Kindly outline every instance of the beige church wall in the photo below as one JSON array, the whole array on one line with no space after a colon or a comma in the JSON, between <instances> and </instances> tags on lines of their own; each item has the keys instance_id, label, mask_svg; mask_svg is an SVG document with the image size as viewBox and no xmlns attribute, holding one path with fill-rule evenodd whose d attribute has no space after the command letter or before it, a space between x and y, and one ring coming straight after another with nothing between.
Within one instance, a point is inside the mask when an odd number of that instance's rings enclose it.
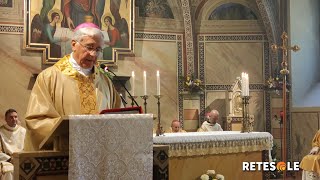
<instances>
[{"instance_id":1,"label":"beige church wall","mask_svg":"<svg viewBox=\"0 0 320 180\"><path fill-rule=\"evenodd\" d=\"M206 92L206 106L205 111L206 113L209 112L214 109L218 110L220 118L218 122L222 127L225 131L226 129L226 125L225 123L227 114L226 113L226 106L227 108L226 101L226 92L222 91L210 91Z\"/></svg>"},{"instance_id":2,"label":"beige church wall","mask_svg":"<svg viewBox=\"0 0 320 180\"><path fill-rule=\"evenodd\" d=\"M254 116L255 121L254 122L254 131L265 131L265 125L264 104L264 94L261 90L261 92L257 91L251 91L250 94L251 97L249 101L249 113ZM218 110L220 114L220 122L219 122L223 127L224 125L223 129L226 130L226 117L228 116L226 113L227 104L226 103L226 92L224 91L210 91L206 92L206 112L208 112L214 109Z\"/></svg>"},{"instance_id":3,"label":"beige church wall","mask_svg":"<svg viewBox=\"0 0 320 180\"><path fill-rule=\"evenodd\" d=\"M135 41L135 58L128 57L118 61L118 74L123 75L130 76L133 70L135 73L135 95L139 96L143 95L143 71L147 71L147 94L150 96L147 100L147 113L152 113L156 117L158 116L157 101L155 97L157 85L156 84L156 70L160 71L161 94L162 96L160 100L161 104L160 108L161 114L161 123L164 129L170 127L172 119L178 119L177 94L177 43L173 41L160 41L156 40L150 41L144 39ZM136 100L143 109L144 111L144 106L142 98L138 97ZM132 81L126 84L132 93L131 85ZM154 127L156 127L158 121L154 120Z\"/></svg>"},{"instance_id":4,"label":"beige church wall","mask_svg":"<svg viewBox=\"0 0 320 180\"><path fill-rule=\"evenodd\" d=\"M253 128L255 132L256 131L266 131L265 129L266 125L265 116L264 95L265 94L261 91L251 91L250 94L249 106L249 110L250 114L254 115L254 119L255 119Z\"/></svg>"},{"instance_id":5,"label":"beige church wall","mask_svg":"<svg viewBox=\"0 0 320 180\"><path fill-rule=\"evenodd\" d=\"M233 84L237 77L240 77L242 72L246 72L249 74L250 84L264 84L264 49L263 51L264 41L259 42L255 41L238 40L236 39L228 43L228 40L224 41L215 41L205 42L204 51L204 76L206 85L213 85L212 90L207 91L205 111L207 112L213 109L218 109L223 120L225 121L227 116L226 111L226 90L223 91L215 89L222 88L227 88L224 86L229 86ZM265 131L266 122L265 117L264 95L263 90L251 89L250 94L249 108L250 114L254 115L255 119L254 127L254 131ZM217 87L218 85L222 85L222 87ZM225 125L226 123L221 124Z\"/></svg>"},{"instance_id":6,"label":"beige church wall","mask_svg":"<svg viewBox=\"0 0 320 180\"><path fill-rule=\"evenodd\" d=\"M187 94L183 95L183 129L189 132L189 131L192 132L197 131L200 125L200 118L199 114L200 110L200 94Z\"/></svg>"},{"instance_id":7,"label":"beige church wall","mask_svg":"<svg viewBox=\"0 0 320 180\"><path fill-rule=\"evenodd\" d=\"M116 71L117 75L130 76L132 71L135 71L136 77L135 94L139 96L143 94L142 84L143 70L147 71L147 89L148 95L151 95L147 101L147 111L157 116L157 100L152 96L156 94L156 71L159 70L161 77L161 93L163 96L161 99L161 118L162 124L166 130L173 119L178 119L177 96L177 44L175 41L171 42L161 41L145 41L135 41L135 58L127 57L123 60L118 60L118 68ZM3 86L0 89L0 120L4 122L4 112L9 108L13 108L18 111L20 119L24 126L24 116L26 111L29 98L34 81L33 74L41 73L42 66L41 51L27 51L22 48L22 34L0 34L0 42L2 45L0 48L0 54L2 58L0 66L0 82ZM143 100L139 97L135 100L143 107ZM130 82L127 82L130 91L131 91ZM154 124L158 122L155 119Z\"/></svg>"},{"instance_id":8,"label":"beige church wall","mask_svg":"<svg viewBox=\"0 0 320 180\"><path fill-rule=\"evenodd\" d=\"M19 118L24 126L24 117L26 110L30 94L34 79L32 74L40 71L41 67L41 60L40 56L36 53L26 51L22 49L22 34L0 34L0 55L1 59L0 68L0 82L1 86L0 91L0 120L3 121L4 119L4 114L7 109L12 108L16 109L19 115Z\"/></svg>"},{"instance_id":9,"label":"beige church wall","mask_svg":"<svg viewBox=\"0 0 320 180\"><path fill-rule=\"evenodd\" d=\"M240 77L242 72L247 72L249 75L250 83L263 83L263 45L262 43L250 43L240 42L242 43L234 42L222 42L218 43L205 43L205 72L206 84L231 84L235 81L236 77Z\"/></svg>"},{"instance_id":10,"label":"beige church wall","mask_svg":"<svg viewBox=\"0 0 320 180\"><path fill-rule=\"evenodd\" d=\"M147 91L149 96L147 110L147 112L157 116L157 100L152 96L156 94L156 71L159 70L161 77L161 93L163 96L161 99L161 118L162 124L166 130L173 119L178 119L177 96L177 45L176 41L143 41L139 40L135 42L135 57L128 57L118 61L118 67L116 71L117 75L130 76L132 71L135 71L136 77L135 94L139 96L143 93L142 84L143 70L147 71ZM0 34L0 42L2 45L0 48L0 54L2 58L0 66L0 82L3 86L0 89L0 119L4 122L4 112L9 108L15 108L18 112L23 124L24 124L24 116L26 111L29 98L34 81L33 74L41 73L42 66L41 51L27 51L22 48L22 35L18 34ZM137 101L143 108L143 100L138 96ZM127 86L131 92L130 81ZM156 126L157 121L153 122Z\"/></svg>"}]
</instances>

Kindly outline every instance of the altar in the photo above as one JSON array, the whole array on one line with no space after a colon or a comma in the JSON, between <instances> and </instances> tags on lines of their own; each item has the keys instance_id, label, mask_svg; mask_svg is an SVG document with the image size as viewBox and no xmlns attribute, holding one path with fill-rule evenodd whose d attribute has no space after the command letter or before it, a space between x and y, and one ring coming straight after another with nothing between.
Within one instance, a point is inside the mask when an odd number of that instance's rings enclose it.
<instances>
[{"instance_id":1,"label":"altar","mask_svg":"<svg viewBox=\"0 0 320 180\"><path fill-rule=\"evenodd\" d=\"M271 134L267 132L240 133L239 131L225 131L223 132L198 132L165 134L164 136L155 136L153 139L154 144L169 145L169 179L175 180L176 179L197 179L208 170L214 170L218 173L224 175L225 179L234 179L240 177L246 177L246 179L263 179L263 171L247 172L242 172L242 162L259 162L268 160L270 150L272 149L273 142L273 138Z\"/></svg>"}]
</instances>

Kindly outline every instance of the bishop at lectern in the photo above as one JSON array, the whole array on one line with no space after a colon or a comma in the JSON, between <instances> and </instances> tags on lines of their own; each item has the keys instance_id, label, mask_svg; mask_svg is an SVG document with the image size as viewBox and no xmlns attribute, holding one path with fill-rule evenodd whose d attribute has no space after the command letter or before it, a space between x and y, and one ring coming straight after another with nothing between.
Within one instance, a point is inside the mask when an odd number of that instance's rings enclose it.
<instances>
[{"instance_id":1,"label":"bishop at lectern","mask_svg":"<svg viewBox=\"0 0 320 180\"><path fill-rule=\"evenodd\" d=\"M89 114L98 114L101 110L121 107L121 100L119 95L116 91L110 79L109 79L101 73L96 65L99 54L102 50L104 45L102 32L95 24L89 23L83 23L76 28L71 42L72 53L62 58L54 65L46 69L39 74L32 90L26 114L26 123L29 130L26 141L25 149L30 150L38 150L40 144L52 129L62 116L68 115Z\"/></svg>"}]
</instances>

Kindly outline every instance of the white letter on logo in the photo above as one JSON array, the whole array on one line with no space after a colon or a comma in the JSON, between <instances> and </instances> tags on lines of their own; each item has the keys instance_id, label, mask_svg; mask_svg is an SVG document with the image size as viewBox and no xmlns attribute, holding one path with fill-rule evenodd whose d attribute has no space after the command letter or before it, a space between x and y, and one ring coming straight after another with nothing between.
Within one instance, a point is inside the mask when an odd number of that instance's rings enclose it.
<instances>
[{"instance_id":1,"label":"white letter on logo","mask_svg":"<svg viewBox=\"0 0 320 180\"><path fill-rule=\"evenodd\" d=\"M276 169L275 162L271 162L269 163L270 167L269 170L271 171L275 171Z\"/></svg>"},{"instance_id":2,"label":"white letter on logo","mask_svg":"<svg viewBox=\"0 0 320 180\"><path fill-rule=\"evenodd\" d=\"M292 171L294 169L291 167L291 163L289 162L287 162L287 171Z\"/></svg>"},{"instance_id":3,"label":"white letter on logo","mask_svg":"<svg viewBox=\"0 0 320 180\"><path fill-rule=\"evenodd\" d=\"M242 170L245 171L249 171L249 163L247 162L243 162Z\"/></svg>"},{"instance_id":4,"label":"white letter on logo","mask_svg":"<svg viewBox=\"0 0 320 180\"><path fill-rule=\"evenodd\" d=\"M299 171L299 162L293 162L294 164L294 171Z\"/></svg>"},{"instance_id":5,"label":"white letter on logo","mask_svg":"<svg viewBox=\"0 0 320 180\"><path fill-rule=\"evenodd\" d=\"M263 171L269 171L269 162L263 162Z\"/></svg>"},{"instance_id":6,"label":"white letter on logo","mask_svg":"<svg viewBox=\"0 0 320 180\"><path fill-rule=\"evenodd\" d=\"M250 169L251 171L255 171L256 170L255 167L255 162L250 162Z\"/></svg>"},{"instance_id":7,"label":"white letter on logo","mask_svg":"<svg viewBox=\"0 0 320 180\"><path fill-rule=\"evenodd\" d=\"M258 171L262 170L261 169L261 165L264 163L260 162L256 162L256 163L258 167Z\"/></svg>"}]
</instances>

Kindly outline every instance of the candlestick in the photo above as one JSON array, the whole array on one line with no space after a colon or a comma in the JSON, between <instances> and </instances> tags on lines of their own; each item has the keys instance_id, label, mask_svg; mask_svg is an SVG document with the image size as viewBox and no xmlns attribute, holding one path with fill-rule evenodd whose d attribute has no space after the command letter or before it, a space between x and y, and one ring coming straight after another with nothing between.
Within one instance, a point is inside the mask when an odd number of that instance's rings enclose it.
<instances>
[{"instance_id":1,"label":"candlestick","mask_svg":"<svg viewBox=\"0 0 320 180\"><path fill-rule=\"evenodd\" d=\"M161 122L160 118L161 120L160 105L160 98L163 96L159 95L154 95L154 97L159 101L157 102L158 108L158 123L156 132L156 136L159 136L164 134L164 132L162 128Z\"/></svg>"},{"instance_id":2,"label":"candlestick","mask_svg":"<svg viewBox=\"0 0 320 180\"><path fill-rule=\"evenodd\" d=\"M135 103L135 99L139 96L129 96L127 97L131 99L131 106L134 107Z\"/></svg>"},{"instance_id":3,"label":"candlestick","mask_svg":"<svg viewBox=\"0 0 320 180\"><path fill-rule=\"evenodd\" d=\"M146 75L146 71L144 71L143 78L143 84L144 92L144 96L148 95L147 94L147 90L146 86L147 88Z\"/></svg>"},{"instance_id":4,"label":"candlestick","mask_svg":"<svg viewBox=\"0 0 320 180\"><path fill-rule=\"evenodd\" d=\"M131 91L132 96L135 96L135 74L133 70L132 73L132 77L131 75L132 81L131 85L132 83L132 91L131 89L132 93Z\"/></svg>"},{"instance_id":5,"label":"candlestick","mask_svg":"<svg viewBox=\"0 0 320 180\"><path fill-rule=\"evenodd\" d=\"M157 72L157 95L161 96L160 95L160 74L158 70Z\"/></svg>"},{"instance_id":6,"label":"candlestick","mask_svg":"<svg viewBox=\"0 0 320 180\"><path fill-rule=\"evenodd\" d=\"M147 103L148 95L143 95L145 96L140 96L144 101L144 107L145 111L144 111L146 115L147 111Z\"/></svg>"},{"instance_id":7,"label":"candlestick","mask_svg":"<svg viewBox=\"0 0 320 180\"><path fill-rule=\"evenodd\" d=\"M249 102L250 96L243 96L242 99L243 109L242 111L243 115L242 124L241 133L247 132L249 133L253 131L253 122L254 120L251 116L250 118L249 111Z\"/></svg>"}]
</instances>

